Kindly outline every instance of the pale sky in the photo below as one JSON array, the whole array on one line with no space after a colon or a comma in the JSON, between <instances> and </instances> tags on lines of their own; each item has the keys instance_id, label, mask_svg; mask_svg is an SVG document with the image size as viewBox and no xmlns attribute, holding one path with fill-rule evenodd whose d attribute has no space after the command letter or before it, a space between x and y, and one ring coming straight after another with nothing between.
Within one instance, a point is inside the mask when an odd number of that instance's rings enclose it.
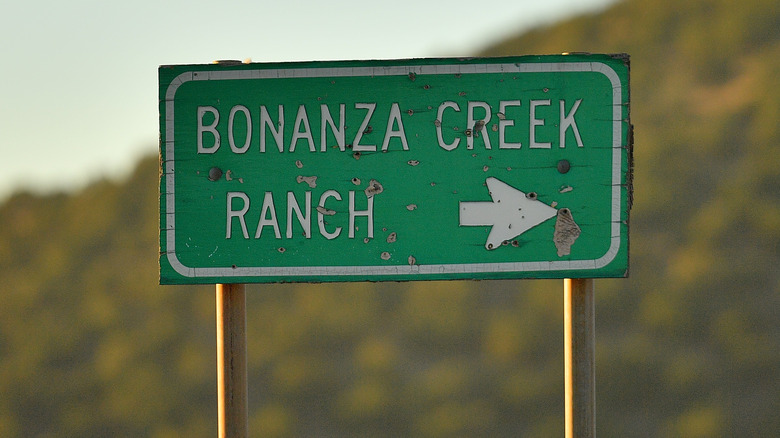
<instances>
[{"instance_id":1,"label":"pale sky","mask_svg":"<svg viewBox=\"0 0 780 438\"><path fill-rule=\"evenodd\" d=\"M108 0L37 1L33 0L4 0L0 6L0 195L0 203L15 191L24 189L42 193L78 189L100 177L120 178L133 169L139 158L157 153L158 143L157 69L160 65L209 63L218 59L248 59L257 62L410 58L475 55L479 50L506 37L571 16L604 8L616 0L519 0L489 3L460 0L373 1L369 0L187 1L134 0L125 3Z\"/></svg>"}]
</instances>

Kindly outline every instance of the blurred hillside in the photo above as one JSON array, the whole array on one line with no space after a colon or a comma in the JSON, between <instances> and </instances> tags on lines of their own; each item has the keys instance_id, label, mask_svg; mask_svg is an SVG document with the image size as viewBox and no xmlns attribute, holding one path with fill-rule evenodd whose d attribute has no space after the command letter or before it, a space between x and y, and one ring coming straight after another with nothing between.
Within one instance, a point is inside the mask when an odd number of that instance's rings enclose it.
<instances>
[{"instance_id":1,"label":"blurred hillside","mask_svg":"<svg viewBox=\"0 0 780 438\"><path fill-rule=\"evenodd\" d=\"M668 2L657 0L630 0L602 12L524 34L487 50L484 55L574 52L626 52L632 55L632 121L635 126L635 201L631 219L631 276L628 280L597 280L597 432L606 437L763 437L780 435L780 160L780 138L780 3L774 0ZM498 436L548 437L563 435L562 283L557 280L248 286L250 424L251 436L414 436L419 437ZM0 207L0 437L112 436L205 437L216 435L214 287L157 286L157 160L150 157L125 182L99 181L78 194L43 196L17 194Z\"/></svg>"}]
</instances>

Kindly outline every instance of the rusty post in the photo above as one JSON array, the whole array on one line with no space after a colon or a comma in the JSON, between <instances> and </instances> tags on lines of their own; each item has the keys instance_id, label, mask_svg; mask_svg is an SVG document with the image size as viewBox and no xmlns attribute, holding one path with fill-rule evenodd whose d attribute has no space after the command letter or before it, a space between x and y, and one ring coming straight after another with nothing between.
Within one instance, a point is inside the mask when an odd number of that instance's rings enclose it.
<instances>
[{"instance_id":1,"label":"rusty post","mask_svg":"<svg viewBox=\"0 0 780 438\"><path fill-rule=\"evenodd\" d=\"M246 438L248 434L248 400L246 345L246 311L245 284L216 284L217 353L218 407L218 438Z\"/></svg>"},{"instance_id":2,"label":"rusty post","mask_svg":"<svg viewBox=\"0 0 780 438\"><path fill-rule=\"evenodd\" d=\"M565 373L565 438L595 438L595 324L594 279L564 279L564 347Z\"/></svg>"}]
</instances>

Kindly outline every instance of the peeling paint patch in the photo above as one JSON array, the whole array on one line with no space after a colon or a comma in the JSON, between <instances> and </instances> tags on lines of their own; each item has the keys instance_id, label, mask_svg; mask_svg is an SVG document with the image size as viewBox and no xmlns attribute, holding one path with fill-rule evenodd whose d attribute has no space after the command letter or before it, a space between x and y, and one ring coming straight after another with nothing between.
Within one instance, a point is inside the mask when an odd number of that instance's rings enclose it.
<instances>
[{"instance_id":1,"label":"peeling paint patch","mask_svg":"<svg viewBox=\"0 0 780 438\"><path fill-rule=\"evenodd\" d=\"M410 204L406 206L407 210L412 211L417 209L417 205L415 204Z\"/></svg>"},{"instance_id":2,"label":"peeling paint patch","mask_svg":"<svg viewBox=\"0 0 780 438\"><path fill-rule=\"evenodd\" d=\"M328 209L323 206L317 206L316 209L320 214L328 216L331 216L336 214L336 211L329 209Z\"/></svg>"},{"instance_id":3,"label":"peeling paint patch","mask_svg":"<svg viewBox=\"0 0 780 438\"><path fill-rule=\"evenodd\" d=\"M316 184L317 176L303 176L299 175L296 179L298 183L306 182L310 188L316 188Z\"/></svg>"},{"instance_id":4,"label":"peeling paint patch","mask_svg":"<svg viewBox=\"0 0 780 438\"><path fill-rule=\"evenodd\" d=\"M571 192L573 189L573 187L569 186L562 186L559 191L560 193L564 193Z\"/></svg>"},{"instance_id":5,"label":"peeling paint patch","mask_svg":"<svg viewBox=\"0 0 780 438\"><path fill-rule=\"evenodd\" d=\"M391 254L388 252L386 251L381 253L380 258L383 260L388 260L391 258Z\"/></svg>"},{"instance_id":6,"label":"peeling paint patch","mask_svg":"<svg viewBox=\"0 0 780 438\"><path fill-rule=\"evenodd\" d=\"M383 188L382 184L377 181L378 180L371 179L368 186L365 190L366 195L369 199L370 198L378 194L382 193L383 189Z\"/></svg>"},{"instance_id":7,"label":"peeling paint patch","mask_svg":"<svg viewBox=\"0 0 780 438\"><path fill-rule=\"evenodd\" d=\"M558 257L569 255L571 251L571 247L580 235L582 230L580 228L575 222L570 210L567 208L563 208L558 211L553 239L557 250Z\"/></svg>"},{"instance_id":8,"label":"peeling paint patch","mask_svg":"<svg viewBox=\"0 0 780 438\"><path fill-rule=\"evenodd\" d=\"M396 242L397 238L397 233L395 232L393 232L389 234L386 240L387 240L387 243L392 243Z\"/></svg>"}]
</instances>

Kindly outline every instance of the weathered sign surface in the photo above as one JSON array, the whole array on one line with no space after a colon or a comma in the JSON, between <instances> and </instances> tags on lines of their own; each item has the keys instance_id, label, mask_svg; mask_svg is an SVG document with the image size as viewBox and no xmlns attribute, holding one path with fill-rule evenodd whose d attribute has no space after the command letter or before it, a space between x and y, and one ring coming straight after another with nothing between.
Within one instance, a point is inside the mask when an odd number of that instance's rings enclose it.
<instances>
[{"instance_id":1,"label":"weathered sign surface","mask_svg":"<svg viewBox=\"0 0 780 438\"><path fill-rule=\"evenodd\" d=\"M160 283L215 283L510 278L625 277L628 267L628 213L630 206L629 69L626 55L560 55L480 59L439 59L265 64L161 66L160 70Z\"/></svg>"}]
</instances>

